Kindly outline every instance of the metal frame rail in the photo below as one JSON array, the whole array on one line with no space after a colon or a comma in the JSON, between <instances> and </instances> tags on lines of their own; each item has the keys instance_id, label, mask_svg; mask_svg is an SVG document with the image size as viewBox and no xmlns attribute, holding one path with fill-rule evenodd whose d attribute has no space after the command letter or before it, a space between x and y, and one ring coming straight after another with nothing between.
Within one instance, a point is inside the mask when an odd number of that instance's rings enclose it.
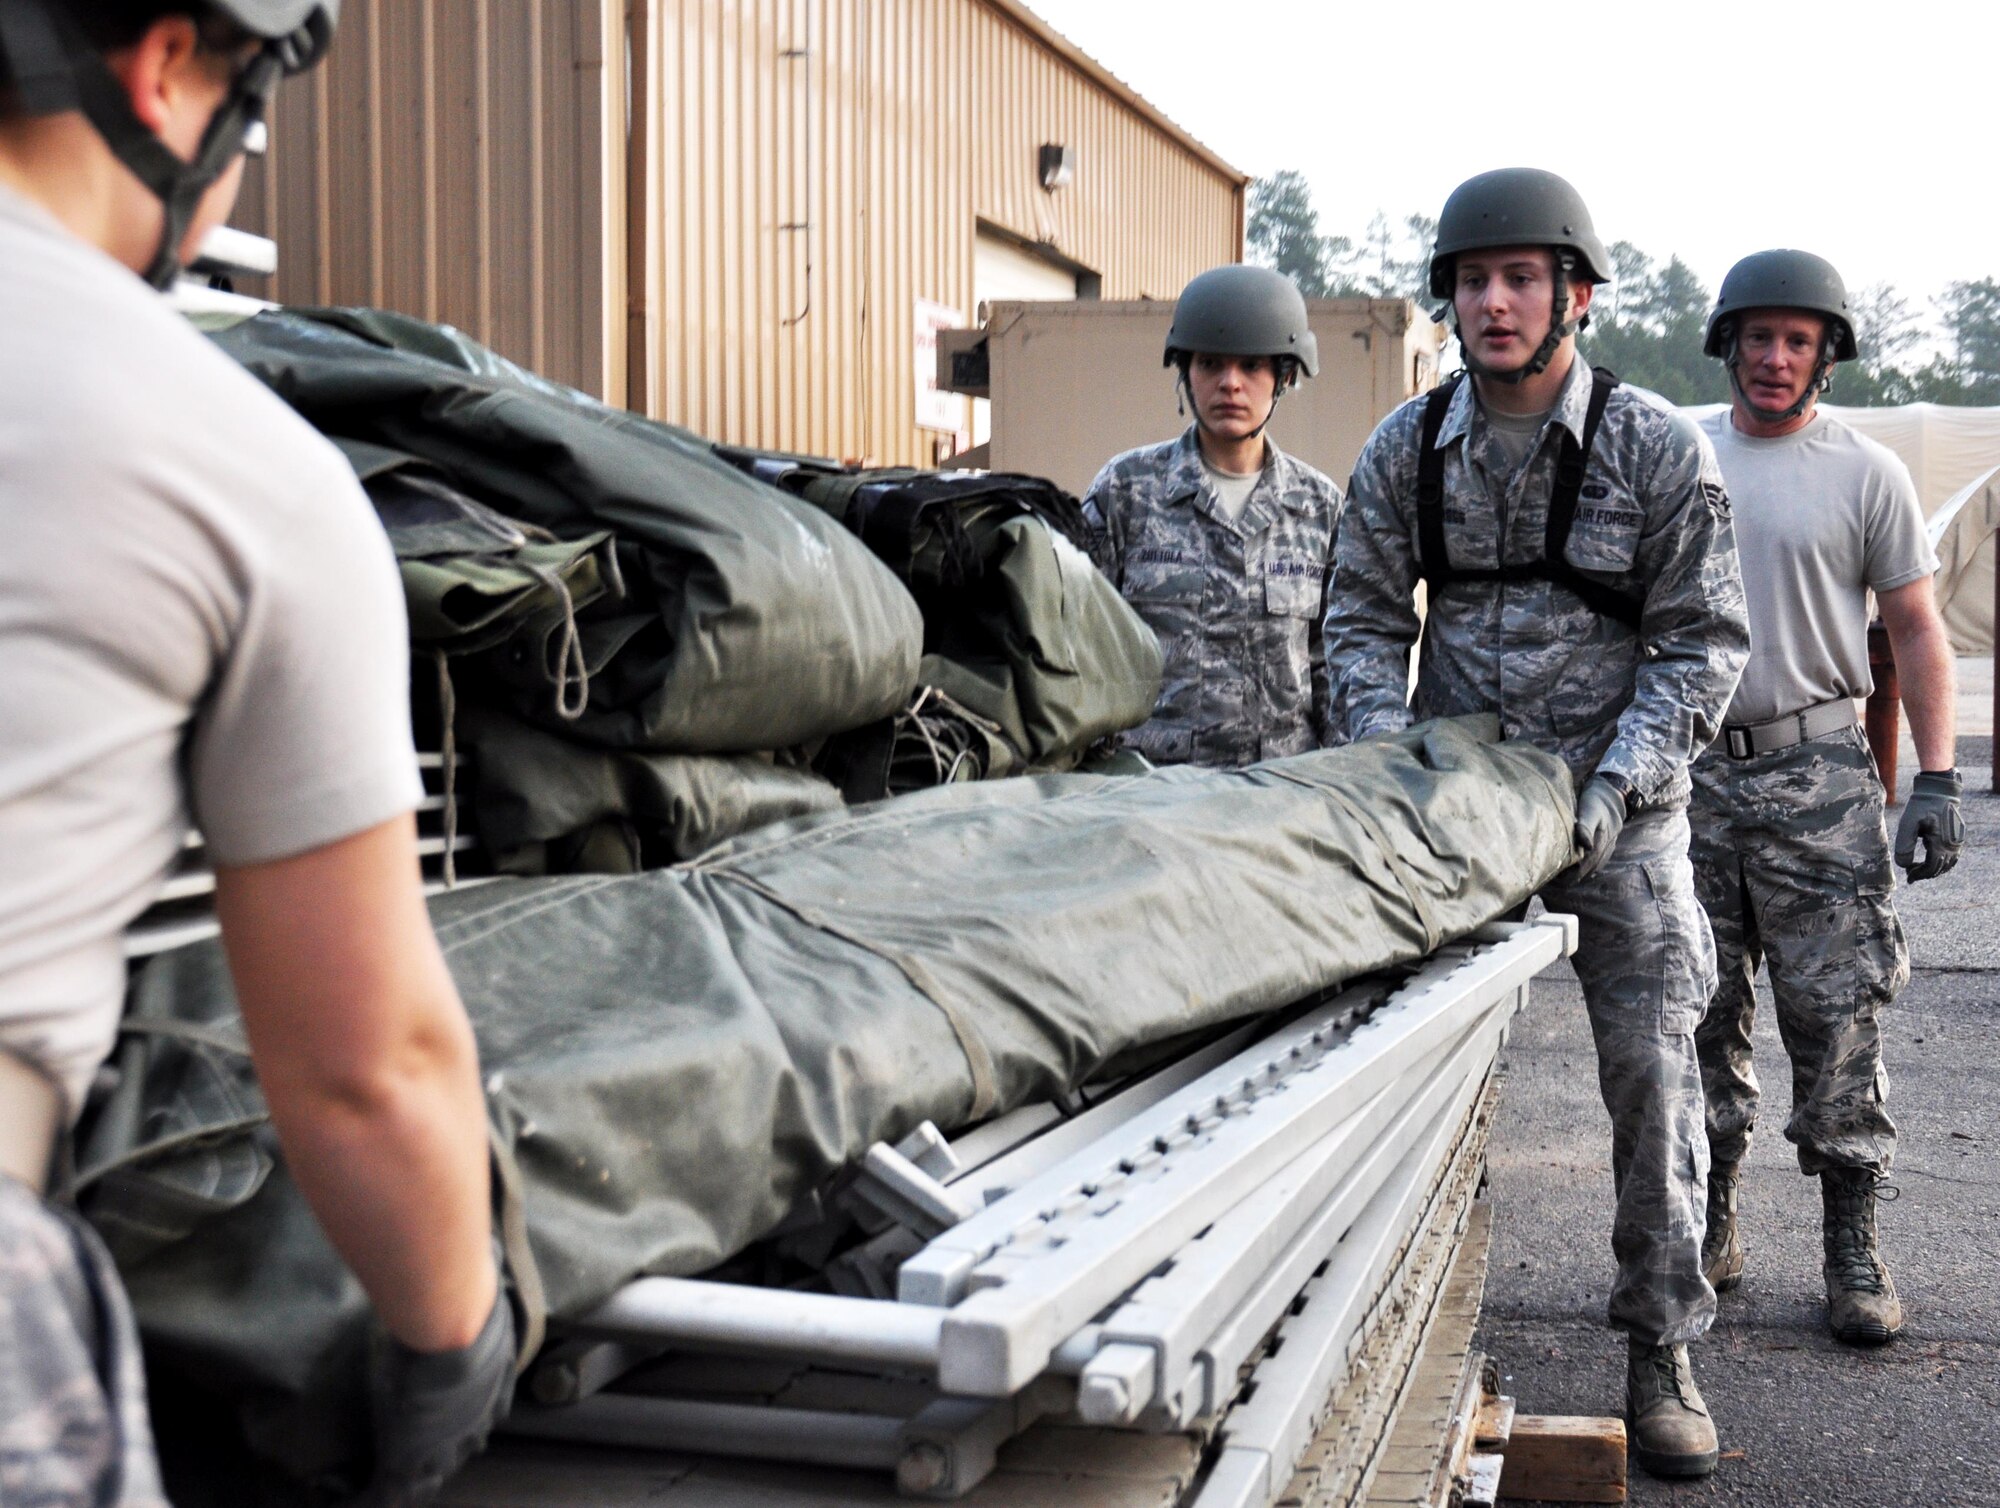
<instances>
[{"instance_id":1,"label":"metal frame rail","mask_svg":"<svg viewBox=\"0 0 2000 1508\"><path fill-rule=\"evenodd\" d=\"M934 1135L872 1150L853 1186L886 1233L909 1238L892 1299L768 1289L690 1279L640 1278L593 1313L567 1325L529 1391L549 1406L518 1405L508 1432L542 1438L891 1469L905 1494L959 1497L992 1471L1000 1445L1049 1414L1139 1430L1217 1432L1222 1446L1200 1504L1264 1503L1285 1484L1410 1246L1413 1223L1427 1219L1510 1022L1534 975L1575 949L1575 920L1553 915L1531 923L1497 924L1432 956L1401 987L1349 989L1260 1040L1231 1036L1034 1139L1047 1114L1019 1111L948 1145ZM771 1357L824 1373L813 1409L612 1391L625 1368L666 1351ZM920 1383L914 1413L882 1414L874 1376ZM1255 1366L1256 1389L1237 1402L1244 1369Z\"/></svg>"},{"instance_id":2,"label":"metal frame rail","mask_svg":"<svg viewBox=\"0 0 2000 1508\"><path fill-rule=\"evenodd\" d=\"M214 875L201 834L191 830L184 839L180 856L152 904L127 930L123 944L125 957L132 962L220 934L213 908ZM427 895L488 882L494 876L478 873L478 839L469 829L467 814L461 809L459 833L447 838L444 827L443 762L438 753L421 753L416 757L427 792L416 807L418 834L416 845ZM475 872L461 872L450 886L443 876L443 861L448 845L460 865Z\"/></svg>"}]
</instances>

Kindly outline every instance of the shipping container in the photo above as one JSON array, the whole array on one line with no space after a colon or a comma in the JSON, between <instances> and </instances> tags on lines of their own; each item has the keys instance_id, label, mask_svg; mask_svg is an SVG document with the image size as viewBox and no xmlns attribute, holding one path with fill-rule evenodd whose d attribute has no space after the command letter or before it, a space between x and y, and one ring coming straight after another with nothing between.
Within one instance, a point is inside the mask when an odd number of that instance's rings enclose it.
<instances>
[{"instance_id":1,"label":"shipping container","mask_svg":"<svg viewBox=\"0 0 2000 1508\"><path fill-rule=\"evenodd\" d=\"M1035 472L1081 494L1106 460L1126 449L1174 438L1190 421L1162 355L1174 308L1171 301L1103 301L1089 303L999 302L989 307L984 328L948 339L941 358L940 379L966 393L987 395L991 405L991 446L965 459L997 469ZM1435 385L1443 328L1405 299L1340 298L1308 301L1308 321L1317 343L1321 372L1283 395L1268 432L1281 449L1320 469L1344 486L1363 443L1376 424L1405 400Z\"/></svg>"}]
</instances>

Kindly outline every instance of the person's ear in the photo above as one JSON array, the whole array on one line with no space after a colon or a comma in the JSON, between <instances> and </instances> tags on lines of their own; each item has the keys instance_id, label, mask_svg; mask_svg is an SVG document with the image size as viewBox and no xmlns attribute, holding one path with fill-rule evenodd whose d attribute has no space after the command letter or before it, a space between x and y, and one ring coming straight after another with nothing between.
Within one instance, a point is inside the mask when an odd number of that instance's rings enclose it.
<instances>
[{"instance_id":1,"label":"person's ear","mask_svg":"<svg viewBox=\"0 0 2000 1508\"><path fill-rule=\"evenodd\" d=\"M199 33L194 19L183 14L159 17L135 42L106 56L106 63L124 88L137 121L156 134L162 134L175 115L184 91L206 77L206 62L201 53Z\"/></svg>"}]
</instances>

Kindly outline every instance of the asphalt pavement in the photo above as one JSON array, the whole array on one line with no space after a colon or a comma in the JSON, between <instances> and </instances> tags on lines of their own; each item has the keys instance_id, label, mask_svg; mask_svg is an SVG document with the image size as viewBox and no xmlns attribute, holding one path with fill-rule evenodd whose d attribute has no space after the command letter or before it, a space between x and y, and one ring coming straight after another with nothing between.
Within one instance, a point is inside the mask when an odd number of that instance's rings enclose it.
<instances>
[{"instance_id":1,"label":"asphalt pavement","mask_svg":"<svg viewBox=\"0 0 2000 1508\"><path fill-rule=\"evenodd\" d=\"M1761 987L1755 1054L1766 1103L1745 1171L1740 1220L1748 1255L1744 1284L1721 1299L1717 1325L1693 1351L1695 1370L1721 1434L1722 1464L1706 1482L1669 1484L1633 1472L1629 1502L1639 1505L1723 1504L1775 1508L2000 1505L2000 1001L2000 797L1990 793L1990 725L1967 718L1958 758L1967 778L1968 849L1953 874L1897 893L1913 957L1913 980L1884 1021L1891 1110L1900 1128L1895 1201L1880 1206L1884 1251L1908 1312L1906 1330L1890 1346L1872 1351L1839 1346L1825 1330L1817 1181L1803 1178L1781 1130L1789 1107L1788 1078L1766 987ZM1603 1323L1611 1276L1608 1124L1597 1094L1591 1038L1574 976L1565 967L1540 979L1502 1057L1509 1076L1489 1155L1494 1218L1492 1262L1478 1346L1493 1356L1522 1413L1613 1415L1622 1410L1624 1342ZM1903 760L1904 790L1915 761Z\"/></svg>"}]
</instances>

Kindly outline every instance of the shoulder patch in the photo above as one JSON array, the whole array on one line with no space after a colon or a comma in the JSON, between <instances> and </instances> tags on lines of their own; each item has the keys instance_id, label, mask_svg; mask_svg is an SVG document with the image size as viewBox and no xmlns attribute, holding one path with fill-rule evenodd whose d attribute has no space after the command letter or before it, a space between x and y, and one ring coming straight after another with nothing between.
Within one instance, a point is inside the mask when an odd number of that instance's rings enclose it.
<instances>
[{"instance_id":1,"label":"shoulder patch","mask_svg":"<svg viewBox=\"0 0 2000 1508\"><path fill-rule=\"evenodd\" d=\"M1701 484L1703 498L1712 513L1719 518L1727 518L1731 516L1731 505L1726 489L1721 483L1705 480Z\"/></svg>"}]
</instances>

